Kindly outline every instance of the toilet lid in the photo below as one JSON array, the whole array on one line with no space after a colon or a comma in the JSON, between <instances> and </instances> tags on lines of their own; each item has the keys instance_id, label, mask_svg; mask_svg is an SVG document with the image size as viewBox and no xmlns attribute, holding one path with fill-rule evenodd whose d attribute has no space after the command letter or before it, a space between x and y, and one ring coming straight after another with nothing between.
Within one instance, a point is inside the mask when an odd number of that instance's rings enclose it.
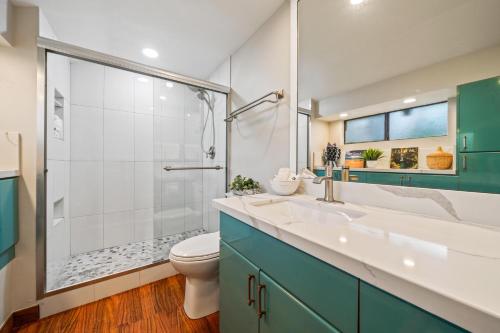
<instances>
[{"instance_id":1,"label":"toilet lid","mask_svg":"<svg viewBox=\"0 0 500 333\"><path fill-rule=\"evenodd\" d=\"M173 246L170 252L170 254L178 258L194 258L207 257L212 258L219 255L219 232L215 232L213 233L205 234L196 236L185 240Z\"/></svg>"}]
</instances>

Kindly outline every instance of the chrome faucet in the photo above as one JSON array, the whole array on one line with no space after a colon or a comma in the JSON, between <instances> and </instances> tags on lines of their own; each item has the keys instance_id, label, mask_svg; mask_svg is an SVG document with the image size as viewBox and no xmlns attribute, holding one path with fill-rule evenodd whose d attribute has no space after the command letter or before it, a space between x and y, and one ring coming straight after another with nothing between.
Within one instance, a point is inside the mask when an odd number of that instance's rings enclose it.
<instances>
[{"instance_id":1,"label":"chrome faucet","mask_svg":"<svg viewBox=\"0 0 500 333\"><path fill-rule=\"evenodd\" d=\"M316 184L321 184L324 180L325 184L325 193L323 198L318 198L316 199L320 201L331 202L329 203L334 202L343 203L343 202L335 200L334 198L333 191L333 169L334 165L335 165L333 161L328 161L328 162L325 168L325 176L317 177L313 179L313 183Z\"/></svg>"}]
</instances>

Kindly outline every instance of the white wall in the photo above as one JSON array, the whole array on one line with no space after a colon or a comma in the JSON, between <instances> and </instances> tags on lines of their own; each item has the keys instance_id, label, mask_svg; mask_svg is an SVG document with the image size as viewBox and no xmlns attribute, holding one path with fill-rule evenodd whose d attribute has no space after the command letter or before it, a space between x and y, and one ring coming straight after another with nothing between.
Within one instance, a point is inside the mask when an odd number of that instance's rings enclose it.
<instances>
[{"instance_id":1,"label":"white wall","mask_svg":"<svg viewBox=\"0 0 500 333\"><path fill-rule=\"evenodd\" d=\"M14 47L0 47L0 122L5 130L19 131L22 137L21 166L22 175L19 184L19 204L20 238L16 248L16 258L0 272L0 323L3 323L6 318L12 311L35 305L35 232L36 134L37 115L36 110L36 68L37 60L36 37L38 33L38 10L34 8L13 7L14 26L13 43Z\"/></svg>"},{"instance_id":2,"label":"white wall","mask_svg":"<svg viewBox=\"0 0 500 333\"><path fill-rule=\"evenodd\" d=\"M288 167L290 163L290 83L291 79L290 70L291 66L290 57L290 2L285 2L276 12L244 45L231 56L231 72L232 106L233 110L271 91L284 88L286 97L277 105L265 104L245 113L232 123L231 140L231 167L230 174L232 178L239 174L254 178L259 181L265 188L269 187L268 182L280 167Z\"/></svg>"},{"instance_id":3,"label":"white wall","mask_svg":"<svg viewBox=\"0 0 500 333\"><path fill-rule=\"evenodd\" d=\"M368 106L405 98L417 94L422 94L449 88L454 89L458 85L483 79L498 75L500 66L500 45L457 57L392 78L385 80L342 94L321 100L319 108L319 112L322 117L328 116Z\"/></svg>"}]
</instances>

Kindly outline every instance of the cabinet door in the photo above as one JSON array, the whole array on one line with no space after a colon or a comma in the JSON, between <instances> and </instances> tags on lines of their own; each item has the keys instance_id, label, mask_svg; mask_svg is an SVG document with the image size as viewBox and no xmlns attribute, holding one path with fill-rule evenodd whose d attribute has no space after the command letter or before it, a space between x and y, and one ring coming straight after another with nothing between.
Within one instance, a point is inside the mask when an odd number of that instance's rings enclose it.
<instances>
[{"instance_id":1,"label":"cabinet door","mask_svg":"<svg viewBox=\"0 0 500 333\"><path fill-rule=\"evenodd\" d=\"M258 333L258 322L256 298L256 294L259 275L259 269L229 246L225 242L221 241L220 248L220 262L219 271L220 293L220 329L221 333L231 333L235 332L244 333Z\"/></svg>"},{"instance_id":2,"label":"cabinet door","mask_svg":"<svg viewBox=\"0 0 500 333\"><path fill-rule=\"evenodd\" d=\"M458 113L458 130L459 128L458 144L460 152L477 152L500 151L500 131L498 131L498 125L500 122L500 77L488 79L459 86Z\"/></svg>"},{"instance_id":3,"label":"cabinet door","mask_svg":"<svg viewBox=\"0 0 500 333\"><path fill-rule=\"evenodd\" d=\"M361 282L360 291L360 333L464 333L466 331L448 322L425 311L366 283Z\"/></svg>"},{"instance_id":4,"label":"cabinet door","mask_svg":"<svg viewBox=\"0 0 500 333\"><path fill-rule=\"evenodd\" d=\"M8 179L4 179L0 180L0 254L12 247L18 241L18 195L17 178L12 178Z\"/></svg>"},{"instance_id":5,"label":"cabinet door","mask_svg":"<svg viewBox=\"0 0 500 333\"><path fill-rule=\"evenodd\" d=\"M492 193L500 193L500 152L488 152L484 153L461 153L458 160L459 170L459 189L463 191L468 191Z\"/></svg>"},{"instance_id":6,"label":"cabinet door","mask_svg":"<svg viewBox=\"0 0 500 333\"><path fill-rule=\"evenodd\" d=\"M404 183L404 179L405 175L396 173L391 173L373 172L369 172L366 176L366 182L374 184L393 185L401 186L405 185Z\"/></svg>"},{"instance_id":7,"label":"cabinet door","mask_svg":"<svg viewBox=\"0 0 500 333\"><path fill-rule=\"evenodd\" d=\"M458 190L458 177L449 175L439 175L417 174L413 174L411 175L407 175L405 185L413 187L417 187L437 189Z\"/></svg>"},{"instance_id":8,"label":"cabinet door","mask_svg":"<svg viewBox=\"0 0 500 333\"><path fill-rule=\"evenodd\" d=\"M260 302L261 310L264 311L260 319L260 333L302 333L306 332L323 333L341 333L321 318L264 273L260 271L260 282L259 293L257 302Z\"/></svg>"}]
</instances>

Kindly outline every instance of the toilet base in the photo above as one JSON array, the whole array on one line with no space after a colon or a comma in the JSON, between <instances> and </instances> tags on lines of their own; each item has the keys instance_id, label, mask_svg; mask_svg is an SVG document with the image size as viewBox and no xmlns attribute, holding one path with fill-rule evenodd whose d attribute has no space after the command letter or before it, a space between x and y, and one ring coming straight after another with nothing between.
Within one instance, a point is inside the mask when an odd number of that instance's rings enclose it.
<instances>
[{"instance_id":1,"label":"toilet base","mask_svg":"<svg viewBox=\"0 0 500 333\"><path fill-rule=\"evenodd\" d=\"M211 279L199 279L186 277L186 281L184 305L184 309L187 316L192 319L197 319L219 311L219 289L218 276L216 275Z\"/></svg>"}]
</instances>

